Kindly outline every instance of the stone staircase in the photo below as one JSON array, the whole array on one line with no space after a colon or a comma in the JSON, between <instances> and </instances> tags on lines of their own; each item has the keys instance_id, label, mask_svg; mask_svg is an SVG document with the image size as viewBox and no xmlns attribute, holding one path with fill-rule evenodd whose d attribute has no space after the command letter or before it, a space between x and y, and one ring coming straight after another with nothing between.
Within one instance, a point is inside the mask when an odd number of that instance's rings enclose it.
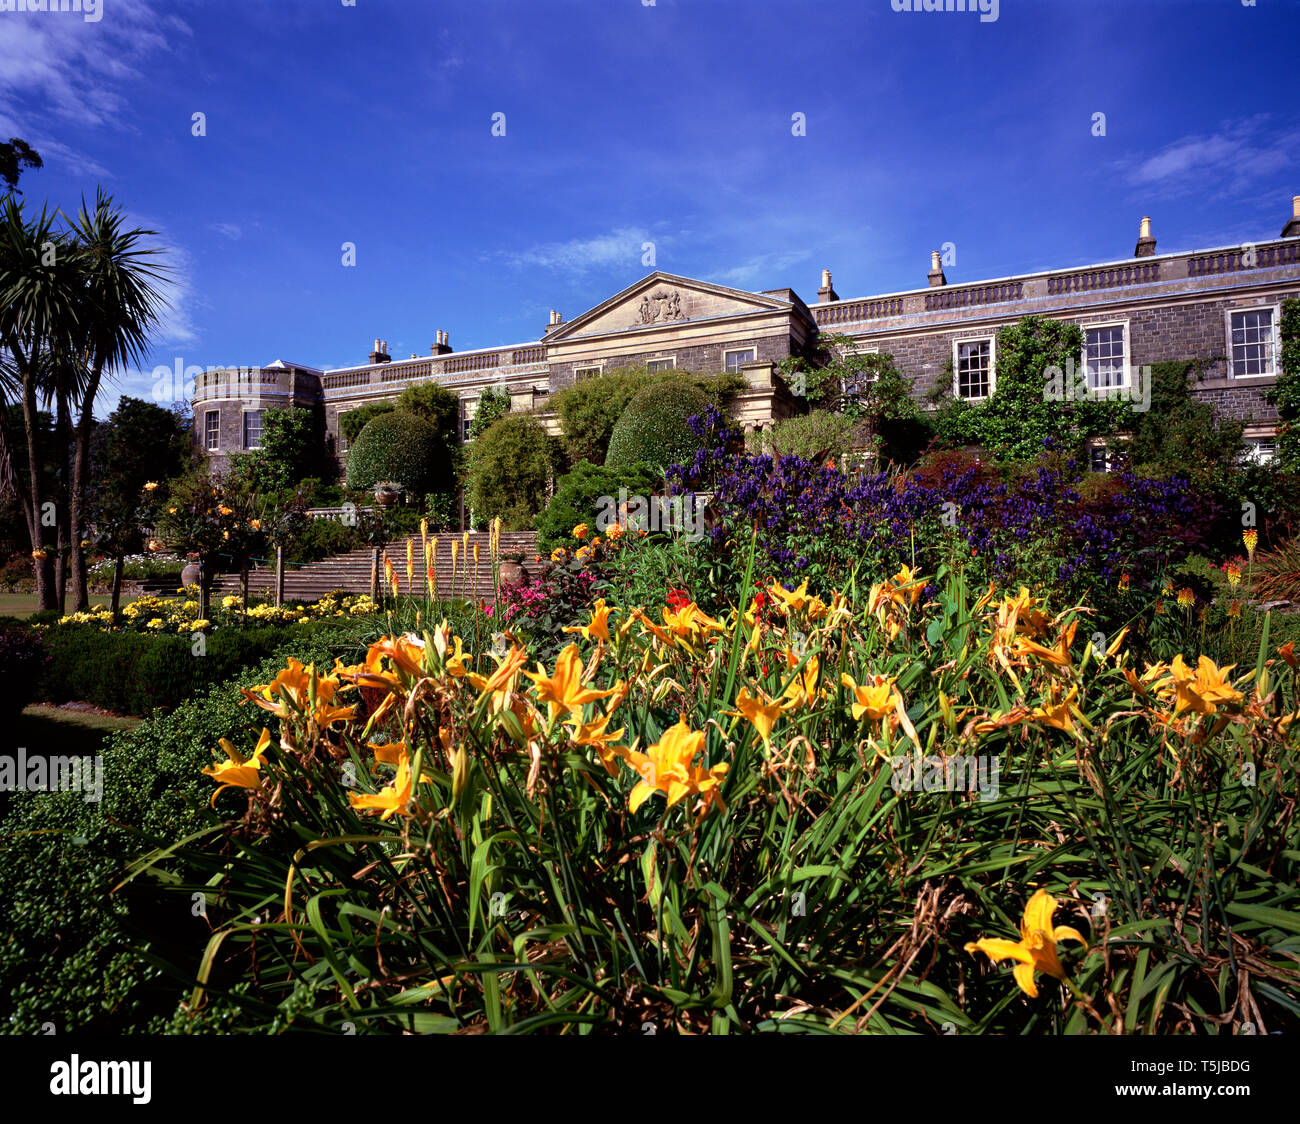
<instances>
[{"instance_id":1,"label":"stone staircase","mask_svg":"<svg viewBox=\"0 0 1300 1124\"><path fill-rule=\"evenodd\" d=\"M469 549L465 550L461 534L444 533L439 535L434 562L438 596L490 600L493 595L493 578L488 533L469 533ZM341 589L354 594L370 593L372 548L368 547L299 567L286 567L284 593L285 600L313 601L330 592ZM499 554L521 553L530 576L538 574L536 532L501 532ZM379 576L381 591L387 589L382 559L384 551L392 562L398 575L400 595L407 595L406 560L407 538L392 541L382 548ZM275 572L273 567L257 567L249 573L250 597L263 597L274 592ZM415 596L426 595L425 567L419 533L413 536L414 564L410 592ZM213 584L214 597L240 592L238 574L220 575ZM453 539L461 544L453 581L451 545ZM477 542L481 551L477 566L473 561L473 548Z\"/></svg>"}]
</instances>

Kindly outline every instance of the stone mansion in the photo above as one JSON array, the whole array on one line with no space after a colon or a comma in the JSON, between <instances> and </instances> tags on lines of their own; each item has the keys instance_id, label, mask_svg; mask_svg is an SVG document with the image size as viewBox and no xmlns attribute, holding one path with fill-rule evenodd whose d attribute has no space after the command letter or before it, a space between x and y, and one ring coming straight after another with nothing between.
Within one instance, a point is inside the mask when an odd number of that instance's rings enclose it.
<instances>
[{"instance_id":1,"label":"stone mansion","mask_svg":"<svg viewBox=\"0 0 1300 1124\"><path fill-rule=\"evenodd\" d=\"M409 386L434 380L459 394L465 436L483 387L508 389L513 410L534 411L552 433L559 422L547 404L550 395L579 379L626 366L743 374L747 385L731 406L735 421L750 433L803 409L776 369L780 360L809 351L821 333L850 336L859 352L889 352L919 398L950 377L952 394L977 402L995 390L996 332L1031 313L1079 323L1086 343L1080 362L1092 387L1125 386L1132 368L1169 360L1204 360L1196 394L1222 414L1245 423L1246 453L1264 461L1272 456L1278 414L1260 396L1278 374L1280 308L1285 299L1300 297L1300 195L1279 237L1248 244L1157 255L1149 219L1143 218L1133 256L1094 265L950 285L938 252L932 254L925 288L842 299L826 269L812 304L788 287L752 292L656 271L568 322L553 310L541 339L463 352L453 352L447 332L439 330L428 355L395 360L379 339L363 365L325 371L278 360L264 367L221 369L198 377L194 394L195 436L211 459L258 447L264 409L297 406L323 411L328 452L342 463L347 447L338 425L339 415L367 403L394 399Z\"/></svg>"}]
</instances>

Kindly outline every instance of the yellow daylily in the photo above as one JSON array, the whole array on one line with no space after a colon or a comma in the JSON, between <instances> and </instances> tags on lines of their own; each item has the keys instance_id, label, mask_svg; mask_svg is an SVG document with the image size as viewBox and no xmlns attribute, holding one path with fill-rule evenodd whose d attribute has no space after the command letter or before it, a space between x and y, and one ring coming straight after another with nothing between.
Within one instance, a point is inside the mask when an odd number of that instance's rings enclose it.
<instances>
[{"instance_id":1,"label":"yellow daylily","mask_svg":"<svg viewBox=\"0 0 1300 1124\"><path fill-rule=\"evenodd\" d=\"M1003 938L984 938L964 945L967 952L982 952L995 963L1005 959L1017 960L1013 975L1018 986L1031 998L1036 998L1038 993L1034 978L1036 972L1042 972L1062 981L1067 978L1055 948L1060 941L1073 940L1087 948L1087 942L1075 929L1065 926L1053 927L1051 921L1058 902L1045 889L1039 889L1027 903L1020 926L1022 938L1018 942Z\"/></svg>"},{"instance_id":2,"label":"yellow daylily","mask_svg":"<svg viewBox=\"0 0 1300 1124\"><path fill-rule=\"evenodd\" d=\"M558 715L566 715L576 709L580 712L584 703L608 697L614 693L613 689L599 690L581 687L583 667L576 644L571 643L557 657L554 674L548 677L542 664L540 673L524 672L535 682L538 701L548 703L552 720Z\"/></svg>"},{"instance_id":3,"label":"yellow daylily","mask_svg":"<svg viewBox=\"0 0 1300 1124\"><path fill-rule=\"evenodd\" d=\"M412 795L413 779L410 755L403 743L396 743L390 748L396 753L396 772L392 783L375 794L349 793L349 800L353 808L366 813L381 812L380 820L386 820L396 813L406 814ZM431 778L423 777L424 783L431 783Z\"/></svg>"},{"instance_id":4,"label":"yellow daylily","mask_svg":"<svg viewBox=\"0 0 1300 1124\"><path fill-rule=\"evenodd\" d=\"M782 613L798 612L808 604L809 600L807 594L808 578L794 591L788 591L778 583L773 583L768 592Z\"/></svg>"},{"instance_id":5,"label":"yellow daylily","mask_svg":"<svg viewBox=\"0 0 1300 1124\"><path fill-rule=\"evenodd\" d=\"M801 670L795 676L782 694L782 705L788 709L814 706L818 698L819 657L814 655L809 657ZM786 651L787 668L794 668L800 659L791 651Z\"/></svg>"},{"instance_id":6,"label":"yellow daylily","mask_svg":"<svg viewBox=\"0 0 1300 1124\"><path fill-rule=\"evenodd\" d=\"M859 685L848 673L841 673L841 685L850 691L853 697L852 712L854 720L860 720L864 714L873 719L882 719L895 712L897 693L894 687L895 678L878 675L873 676L873 683Z\"/></svg>"},{"instance_id":7,"label":"yellow daylily","mask_svg":"<svg viewBox=\"0 0 1300 1124\"><path fill-rule=\"evenodd\" d=\"M647 798L657 792L665 793L669 808L687 795L698 794L704 798L701 814L715 804L724 812L725 805L717 788L728 770L728 764L718 764L707 770L692 764L694 758L703 748L706 735L702 732L691 731L683 718L644 753L629 749L624 755L624 761L642 778L629 795L629 811L635 812Z\"/></svg>"},{"instance_id":8,"label":"yellow daylily","mask_svg":"<svg viewBox=\"0 0 1300 1124\"><path fill-rule=\"evenodd\" d=\"M750 722L762 738L765 744L770 744L772 730L783 709L781 702L772 700L760 687L755 695L746 687L742 687L736 700L737 713Z\"/></svg>"},{"instance_id":9,"label":"yellow daylily","mask_svg":"<svg viewBox=\"0 0 1300 1124\"><path fill-rule=\"evenodd\" d=\"M260 767L264 759L264 754L271 741L271 733L264 727L252 755L246 759L228 739L222 738L219 743L229 760L205 767L201 772L220 782L212 797L211 804L215 808L216 797L226 788L235 787L257 789L261 783Z\"/></svg>"},{"instance_id":10,"label":"yellow daylily","mask_svg":"<svg viewBox=\"0 0 1300 1124\"><path fill-rule=\"evenodd\" d=\"M1196 672L1188 668L1181 654L1176 655L1170 666L1170 675L1163 685L1163 693L1167 694L1172 685L1175 717L1185 710L1190 709L1197 714L1208 715L1216 713L1216 704L1241 702L1243 695L1232 687L1226 675L1236 664L1221 669L1206 656L1199 656Z\"/></svg>"},{"instance_id":11,"label":"yellow daylily","mask_svg":"<svg viewBox=\"0 0 1300 1124\"><path fill-rule=\"evenodd\" d=\"M608 620L612 610L607 607L605 599L601 598L596 600L593 606L589 622L582 626L574 626L563 628L564 632L581 634L588 642L594 638L606 642L611 640L608 625Z\"/></svg>"}]
</instances>

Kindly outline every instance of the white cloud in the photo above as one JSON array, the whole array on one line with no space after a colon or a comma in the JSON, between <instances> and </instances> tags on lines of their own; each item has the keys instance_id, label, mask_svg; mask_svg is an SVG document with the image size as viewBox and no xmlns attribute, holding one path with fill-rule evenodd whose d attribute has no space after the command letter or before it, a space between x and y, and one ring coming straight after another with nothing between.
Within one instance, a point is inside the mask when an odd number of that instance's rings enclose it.
<instances>
[{"instance_id":1,"label":"white cloud","mask_svg":"<svg viewBox=\"0 0 1300 1124\"><path fill-rule=\"evenodd\" d=\"M574 239L562 242L541 243L521 252L500 252L497 256L514 268L539 268L581 273L596 268L611 266L640 267L643 242L654 241L648 231L637 228L622 228L595 237Z\"/></svg>"},{"instance_id":2,"label":"white cloud","mask_svg":"<svg viewBox=\"0 0 1300 1124\"><path fill-rule=\"evenodd\" d=\"M1183 137L1167 145L1144 160L1129 164L1129 180L1136 186L1157 185L1162 191L1174 193L1198 191L1213 199L1247 191L1262 180L1296 164L1300 141L1300 130L1272 127L1266 114L1224 124L1215 133Z\"/></svg>"},{"instance_id":3,"label":"white cloud","mask_svg":"<svg viewBox=\"0 0 1300 1124\"><path fill-rule=\"evenodd\" d=\"M242 234L242 228L239 224L222 222L210 224L210 229L232 240L238 240Z\"/></svg>"},{"instance_id":4,"label":"white cloud","mask_svg":"<svg viewBox=\"0 0 1300 1124\"><path fill-rule=\"evenodd\" d=\"M22 136L46 159L65 164L73 171L107 178L107 173L100 165L49 135L53 122L96 128L129 128L131 94L123 87L144 77L142 67L148 58L169 48L169 36L192 34L188 25L177 16L158 7L150 0L107 0L99 22L87 22L77 13L8 12L0 15L0 102L6 109L0 116L0 133Z\"/></svg>"}]
</instances>

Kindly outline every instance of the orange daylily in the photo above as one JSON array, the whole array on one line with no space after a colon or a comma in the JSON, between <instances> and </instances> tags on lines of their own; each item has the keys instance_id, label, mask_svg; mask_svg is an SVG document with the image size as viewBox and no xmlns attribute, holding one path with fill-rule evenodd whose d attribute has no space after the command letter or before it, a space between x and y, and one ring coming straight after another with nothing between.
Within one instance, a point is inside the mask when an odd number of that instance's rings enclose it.
<instances>
[{"instance_id":1,"label":"orange daylily","mask_svg":"<svg viewBox=\"0 0 1300 1124\"><path fill-rule=\"evenodd\" d=\"M693 764L694 757L704 749L705 733L690 730L683 718L644 753L629 749L623 756L626 764L635 770L641 779L629 795L629 811L635 812L647 798L656 792L666 793L668 808L688 795L697 794L702 797L700 813L704 813L715 804L725 813L725 808L718 787L730 767L723 762L708 769Z\"/></svg>"},{"instance_id":2,"label":"orange daylily","mask_svg":"<svg viewBox=\"0 0 1300 1124\"><path fill-rule=\"evenodd\" d=\"M580 714L583 704L613 695L614 689L599 690L581 687L583 667L576 644L571 643L557 657L554 674L548 677L542 664L540 673L524 672L528 677L534 681L538 700L548 704L552 720L558 715L566 715L576 709Z\"/></svg>"},{"instance_id":3,"label":"orange daylily","mask_svg":"<svg viewBox=\"0 0 1300 1124\"><path fill-rule=\"evenodd\" d=\"M260 767L264 759L264 754L271 742L271 733L264 727L252 755L246 759L228 739L223 738L218 741L229 760L205 767L201 772L221 782L212 795L211 806L215 807L216 798L225 788L236 787L255 789L261 784Z\"/></svg>"},{"instance_id":4,"label":"orange daylily","mask_svg":"<svg viewBox=\"0 0 1300 1124\"><path fill-rule=\"evenodd\" d=\"M595 600L589 621L586 625L566 627L562 630L567 633L580 633L588 642L594 638L609 643L611 639L608 624L608 620L612 610L606 606L605 598Z\"/></svg>"},{"instance_id":5,"label":"orange daylily","mask_svg":"<svg viewBox=\"0 0 1300 1124\"><path fill-rule=\"evenodd\" d=\"M1006 958L1018 961L1013 973L1017 985L1031 998L1036 998L1038 993L1034 977L1039 971L1061 980L1066 979L1066 974L1057 954L1056 947L1061 941L1074 940L1087 948L1087 942L1075 929L1065 926L1053 927L1051 921L1057 905L1056 899L1044 889L1039 889L1027 903L1020 926L1021 938L1018 942L1003 938L984 938L964 945L967 952L983 952L994 964Z\"/></svg>"},{"instance_id":6,"label":"orange daylily","mask_svg":"<svg viewBox=\"0 0 1300 1124\"><path fill-rule=\"evenodd\" d=\"M898 694L894 687L895 678L875 675L872 683L860 685L847 673L841 673L841 685L849 689L853 697L852 712L854 720L860 720L864 714L873 719L882 719L895 713Z\"/></svg>"},{"instance_id":7,"label":"orange daylily","mask_svg":"<svg viewBox=\"0 0 1300 1124\"><path fill-rule=\"evenodd\" d=\"M781 702L773 700L760 689L753 695L747 687L742 687L736 699L737 711L728 713L738 713L750 722L762 738L765 744L770 744L772 728L783 709Z\"/></svg>"},{"instance_id":8,"label":"orange daylily","mask_svg":"<svg viewBox=\"0 0 1300 1124\"><path fill-rule=\"evenodd\" d=\"M394 743L390 748L396 754L396 772L392 783L375 794L348 793L349 801L353 808L368 813L381 812L380 820L386 820L396 813L406 814L412 797L413 779L410 755L403 743ZM421 777L425 783L431 783L431 778Z\"/></svg>"}]
</instances>

